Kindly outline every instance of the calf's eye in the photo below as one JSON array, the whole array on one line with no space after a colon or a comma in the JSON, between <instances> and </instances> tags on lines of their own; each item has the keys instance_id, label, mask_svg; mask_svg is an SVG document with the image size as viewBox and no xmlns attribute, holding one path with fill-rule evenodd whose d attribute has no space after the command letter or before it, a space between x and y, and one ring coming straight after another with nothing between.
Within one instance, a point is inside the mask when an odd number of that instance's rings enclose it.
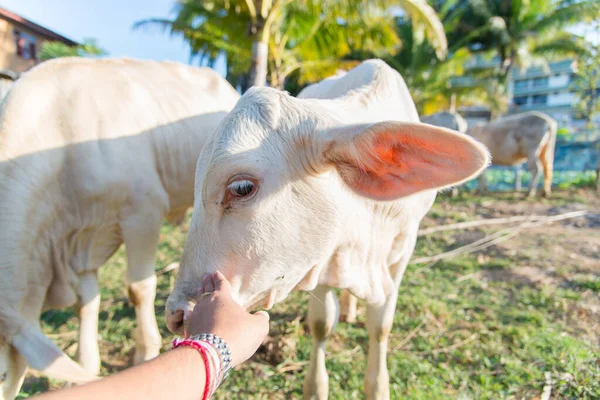
<instances>
[{"instance_id":1,"label":"calf's eye","mask_svg":"<svg viewBox=\"0 0 600 400\"><path fill-rule=\"evenodd\" d=\"M249 180L244 179L240 180L234 181L228 185L228 189L234 197L245 197L251 194L255 189L255 184Z\"/></svg>"},{"instance_id":2,"label":"calf's eye","mask_svg":"<svg viewBox=\"0 0 600 400\"><path fill-rule=\"evenodd\" d=\"M226 187L222 203L220 204L226 209L228 209L236 204L241 205L243 203L252 199L258 190L260 181L253 177L246 175L238 175L233 177L232 177Z\"/></svg>"}]
</instances>

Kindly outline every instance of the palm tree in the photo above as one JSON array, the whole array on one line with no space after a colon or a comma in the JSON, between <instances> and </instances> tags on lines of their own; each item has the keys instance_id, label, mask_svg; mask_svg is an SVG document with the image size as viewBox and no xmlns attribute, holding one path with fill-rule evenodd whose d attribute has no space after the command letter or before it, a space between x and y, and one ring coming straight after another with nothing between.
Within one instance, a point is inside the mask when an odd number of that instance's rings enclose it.
<instances>
[{"instance_id":1,"label":"palm tree","mask_svg":"<svg viewBox=\"0 0 600 400\"><path fill-rule=\"evenodd\" d=\"M464 47L477 56L477 60L488 60L468 68L466 72L474 82L480 82L477 98L490 106L493 114L498 114L508 107L508 79L514 67L524 69L535 64L546 68L548 60L585 54L586 49L585 40L581 37L566 31L565 28L578 23L597 19L600 15L600 2L593 0L457 0L448 6L455 15L458 11L461 16L451 29L445 29L450 45L450 53ZM430 0L430 4L437 10L445 6L442 0Z\"/></svg>"},{"instance_id":2,"label":"palm tree","mask_svg":"<svg viewBox=\"0 0 600 400\"><path fill-rule=\"evenodd\" d=\"M358 42L359 27L371 35L369 39L378 39L377 44L385 46L397 44L399 40L394 33L386 32L381 21L392 18L392 6L402 6L433 44L440 55L445 53L446 41L441 24L434 12L423 0L379 0L368 2L356 0L216 0L209 1L179 0L176 6L177 17L173 20L151 19L138 22L135 26L157 26L174 34L180 34L190 43L192 52L210 65L219 54L226 54L229 73L251 85L265 85L270 68L273 84L280 86L287 75L300 68L306 72L312 67L313 71L335 63L337 57L350 50L351 41ZM376 20L380 23L372 25Z\"/></svg>"},{"instance_id":3,"label":"palm tree","mask_svg":"<svg viewBox=\"0 0 600 400\"><path fill-rule=\"evenodd\" d=\"M373 54L386 55L399 49L400 41L390 22L389 16L381 13L381 9L371 3L364 4L358 14L337 10L331 10L326 14L321 13L318 6L313 9L307 3L297 2L286 7L287 15L282 18L269 44L269 56L270 86L282 88L287 77L294 72L298 72L297 77L299 83L313 82L334 73L337 69L349 69L359 62L355 59L345 59L348 54L352 54L357 49L369 48Z\"/></svg>"},{"instance_id":4,"label":"palm tree","mask_svg":"<svg viewBox=\"0 0 600 400\"><path fill-rule=\"evenodd\" d=\"M533 64L546 65L549 58L557 58L585 54L584 38L568 32L564 29L580 22L588 22L600 17L600 2L593 0L467 0L468 8L460 22L449 38L451 42L467 46L476 53L492 53L497 56L498 78L501 83L505 83L513 67L526 68Z\"/></svg>"},{"instance_id":5,"label":"palm tree","mask_svg":"<svg viewBox=\"0 0 600 400\"><path fill-rule=\"evenodd\" d=\"M241 87L243 93L247 86L247 73L249 66L250 49L251 43L248 33L248 22L250 17L246 9L239 4L228 2L223 5L208 1L186 0L178 0L174 7L175 18L152 18L139 21L134 24L133 29L148 28L157 28L161 31L167 31L173 36L181 36L190 45L190 64L194 59L198 59L198 64L213 67L218 57L224 55L227 59L227 78L234 87Z\"/></svg>"},{"instance_id":6,"label":"palm tree","mask_svg":"<svg viewBox=\"0 0 600 400\"><path fill-rule=\"evenodd\" d=\"M394 68L400 72L404 78L420 113L427 114L441 110L454 108L458 100L461 104L470 104L474 102L480 102L485 93L479 80L471 73L468 78L463 75L467 72L465 67L472 54L465 48L459 48L451 43L448 47L448 57L444 58L436 49L423 33L419 25L414 24L412 20L406 16L400 16L395 18L393 27L402 44L400 50L392 54L383 54L383 58ZM447 36L452 32L461 19L466 9L465 5L458 0L438 2L430 0L429 4L437 13ZM353 59L362 59L381 56L365 46L361 49L352 53L349 57ZM465 79L456 79L460 77L467 79L468 85L463 84Z\"/></svg>"}]
</instances>

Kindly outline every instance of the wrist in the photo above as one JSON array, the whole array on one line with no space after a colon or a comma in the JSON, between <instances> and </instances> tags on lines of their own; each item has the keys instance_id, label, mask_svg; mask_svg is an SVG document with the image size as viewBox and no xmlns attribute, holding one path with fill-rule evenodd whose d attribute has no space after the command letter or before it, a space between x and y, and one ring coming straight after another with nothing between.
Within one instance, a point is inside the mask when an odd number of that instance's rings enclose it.
<instances>
[{"instance_id":1,"label":"wrist","mask_svg":"<svg viewBox=\"0 0 600 400\"><path fill-rule=\"evenodd\" d=\"M197 334L187 338L177 338L173 340L173 349L182 348L187 348L195 351L200 354L204 364L205 376L205 389L202 398L204 400L209 399L214 393L228 374L231 367L231 355L227 343L217 336L213 334Z\"/></svg>"},{"instance_id":2,"label":"wrist","mask_svg":"<svg viewBox=\"0 0 600 400\"><path fill-rule=\"evenodd\" d=\"M185 346L181 346L176 348L172 348L170 351L177 354L177 358L180 363L188 368L194 369L196 371L204 371L204 360L201 354L195 349L191 347Z\"/></svg>"}]
</instances>

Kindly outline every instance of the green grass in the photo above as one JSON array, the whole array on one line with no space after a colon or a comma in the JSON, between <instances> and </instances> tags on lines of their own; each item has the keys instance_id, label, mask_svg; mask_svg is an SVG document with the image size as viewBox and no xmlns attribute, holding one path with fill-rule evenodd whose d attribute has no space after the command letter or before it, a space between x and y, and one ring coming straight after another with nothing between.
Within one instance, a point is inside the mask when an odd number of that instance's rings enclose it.
<instances>
[{"instance_id":1,"label":"green grass","mask_svg":"<svg viewBox=\"0 0 600 400\"><path fill-rule=\"evenodd\" d=\"M571 180L560 183L558 186L561 189L567 189L572 187L581 188L595 188L597 179L595 172L591 171L586 172L580 173L574 176Z\"/></svg>"},{"instance_id":2,"label":"green grass","mask_svg":"<svg viewBox=\"0 0 600 400\"><path fill-rule=\"evenodd\" d=\"M599 280L572 280L570 285L540 286L482 279L479 275L483 271L509 271L519 265L513 258L496 253L480 262L476 255L467 255L438 263L428 268L416 265L410 266L401 285L388 354L392 399L504 399L539 398L548 373L553 381L552 396L556 399L600 399L600 350L596 343L581 336L577 327L569 322L569 312L578 305L585 290L600 291ZM307 297L306 293L295 293L272 310L270 339L251 361L232 373L215 399L280 399L301 398L302 383L310 353L311 341L304 325ZM122 369L130 362L134 345L132 330L134 326L133 312L126 299L122 273L126 263L122 248L101 271L102 299L100 330L104 375ZM328 344L329 353L327 363L330 380L330 399L362 399L368 337L364 328L364 305L360 305L358 323L352 324L340 323ZM157 270L177 260L183 248L185 233L178 228L164 226L157 262ZM49 334L57 334L75 330L78 324L71 309L44 313L42 320L43 330ZM464 220L460 211L447 210L448 205L472 204L499 199L492 196L472 197L464 194L458 199L442 199L446 207L436 204L430 216L446 221ZM417 256L435 254L459 245L450 232L420 239L416 251ZM171 337L164 325L164 304L173 280L170 272L160 276L156 310L166 350ZM59 384L43 378L28 378L21 399ZM75 351L75 336L54 339L72 356ZM414 331L414 337L403 344L405 337ZM559 197L554 203L563 205L564 199Z\"/></svg>"},{"instance_id":3,"label":"green grass","mask_svg":"<svg viewBox=\"0 0 600 400\"><path fill-rule=\"evenodd\" d=\"M590 290L596 293L600 293L600 278L595 278L597 279L581 279L573 280L572 283L577 288Z\"/></svg>"}]
</instances>

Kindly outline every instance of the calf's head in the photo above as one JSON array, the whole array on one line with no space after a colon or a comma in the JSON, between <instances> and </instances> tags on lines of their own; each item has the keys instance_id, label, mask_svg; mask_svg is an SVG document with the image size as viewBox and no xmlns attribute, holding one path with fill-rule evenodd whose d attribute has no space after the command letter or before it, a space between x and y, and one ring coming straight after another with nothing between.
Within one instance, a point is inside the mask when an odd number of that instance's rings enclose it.
<instances>
[{"instance_id":1,"label":"calf's head","mask_svg":"<svg viewBox=\"0 0 600 400\"><path fill-rule=\"evenodd\" d=\"M485 147L470 138L452 131L420 123L392 122L348 124L348 113L338 101L297 99L272 89L251 89L223 122L200 156L196 172L194 211L176 285L168 300L166 313L169 330L181 332L183 315L191 306L201 279L206 274L219 270L231 281L235 300L247 307L267 303L267 307L285 298L305 277L312 268L327 259L354 209L442 188L462 182L478 174L489 163Z\"/></svg>"}]
</instances>

